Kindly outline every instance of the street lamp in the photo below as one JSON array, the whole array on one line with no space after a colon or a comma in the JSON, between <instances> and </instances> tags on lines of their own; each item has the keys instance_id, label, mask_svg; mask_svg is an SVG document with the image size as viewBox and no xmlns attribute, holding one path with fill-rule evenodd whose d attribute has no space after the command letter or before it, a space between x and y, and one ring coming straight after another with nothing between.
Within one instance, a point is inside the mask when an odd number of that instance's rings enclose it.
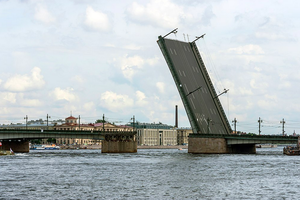
<instances>
[{"instance_id":1,"label":"street lamp","mask_svg":"<svg viewBox=\"0 0 300 200\"><path fill-rule=\"evenodd\" d=\"M47 117L47 131L48 129L48 119L51 118L47 113L46 119Z\"/></svg>"},{"instance_id":2,"label":"street lamp","mask_svg":"<svg viewBox=\"0 0 300 200\"><path fill-rule=\"evenodd\" d=\"M26 131L27 129L27 123L28 117L27 114L24 118L26 121L25 125L26 127Z\"/></svg>"}]
</instances>

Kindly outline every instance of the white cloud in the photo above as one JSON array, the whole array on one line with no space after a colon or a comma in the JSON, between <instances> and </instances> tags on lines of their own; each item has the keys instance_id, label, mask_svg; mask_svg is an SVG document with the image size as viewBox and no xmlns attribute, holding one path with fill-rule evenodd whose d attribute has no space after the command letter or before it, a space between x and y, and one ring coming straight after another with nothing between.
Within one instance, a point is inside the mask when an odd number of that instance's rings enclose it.
<instances>
[{"instance_id":1,"label":"white cloud","mask_svg":"<svg viewBox=\"0 0 300 200\"><path fill-rule=\"evenodd\" d=\"M134 103L133 99L132 99L126 95L117 94L113 92L109 91L107 91L101 94L101 106L113 112L124 111L129 110L134 104Z\"/></svg>"},{"instance_id":2,"label":"white cloud","mask_svg":"<svg viewBox=\"0 0 300 200\"><path fill-rule=\"evenodd\" d=\"M79 83L83 83L84 82L84 78L82 76L78 75L77 75L73 77L72 80Z\"/></svg>"},{"instance_id":3,"label":"white cloud","mask_svg":"<svg viewBox=\"0 0 300 200\"><path fill-rule=\"evenodd\" d=\"M94 102L87 102L89 103L85 103L83 106L84 109L87 110L93 110L95 106Z\"/></svg>"},{"instance_id":4,"label":"white cloud","mask_svg":"<svg viewBox=\"0 0 300 200\"><path fill-rule=\"evenodd\" d=\"M131 80L138 70L139 70L143 68L145 64L152 65L156 64L158 60L158 58L156 57L152 59L144 59L141 57L136 55L134 56L129 57L126 55L120 59L119 60L120 63L119 64L123 75L126 79Z\"/></svg>"},{"instance_id":5,"label":"white cloud","mask_svg":"<svg viewBox=\"0 0 300 200\"><path fill-rule=\"evenodd\" d=\"M1 98L0 100L1 104L6 104L8 102L13 104L16 103L16 93L8 92L2 92L1 94L0 92Z\"/></svg>"},{"instance_id":6,"label":"white cloud","mask_svg":"<svg viewBox=\"0 0 300 200\"><path fill-rule=\"evenodd\" d=\"M84 23L89 29L97 31L102 31L106 32L111 30L111 23L109 18L106 14L99 11L95 11L91 6L88 6L86 10L86 14Z\"/></svg>"},{"instance_id":7,"label":"white cloud","mask_svg":"<svg viewBox=\"0 0 300 200\"><path fill-rule=\"evenodd\" d=\"M262 109L269 110L276 109L277 105L278 107L277 103L277 99L276 95L266 95L264 96L265 98L258 101L258 106L262 108Z\"/></svg>"},{"instance_id":8,"label":"white cloud","mask_svg":"<svg viewBox=\"0 0 300 200\"><path fill-rule=\"evenodd\" d=\"M50 12L49 12L45 6L38 4L35 8L35 19L44 23L48 24L52 23L56 21L55 16L54 18Z\"/></svg>"},{"instance_id":9,"label":"white cloud","mask_svg":"<svg viewBox=\"0 0 300 200\"><path fill-rule=\"evenodd\" d=\"M72 88L62 89L58 87L56 88L51 92L50 91L50 96L51 96L56 100L65 100L71 102L76 100L77 98L75 94L73 94L73 90L75 89Z\"/></svg>"},{"instance_id":10,"label":"white cloud","mask_svg":"<svg viewBox=\"0 0 300 200\"><path fill-rule=\"evenodd\" d=\"M36 67L31 70L31 76L27 75L16 75L9 79L8 79L4 85L4 87L6 90L18 92L23 91L27 91L31 90L40 89L44 86L45 82L43 79L43 76L39 73L41 73L41 69L37 67Z\"/></svg>"},{"instance_id":11,"label":"white cloud","mask_svg":"<svg viewBox=\"0 0 300 200\"><path fill-rule=\"evenodd\" d=\"M137 22L142 23L149 23L155 26L159 26L165 28L169 28L180 27L181 21L185 20L186 18L190 18L190 14L185 14L181 7L173 3L169 0L162 1L158 0L152 0L146 5L141 5L135 2L134 2L128 7L127 12L130 19Z\"/></svg>"},{"instance_id":12,"label":"white cloud","mask_svg":"<svg viewBox=\"0 0 300 200\"><path fill-rule=\"evenodd\" d=\"M163 94L164 92L165 94L165 84L162 82L157 82L156 85L157 89L158 87L159 92Z\"/></svg>"},{"instance_id":13,"label":"white cloud","mask_svg":"<svg viewBox=\"0 0 300 200\"><path fill-rule=\"evenodd\" d=\"M229 54L230 53L239 54L241 55L242 54L254 55L253 54L255 55L264 54L264 52L260 46L258 45L248 44L250 45L241 46L236 48L232 48L228 49Z\"/></svg>"},{"instance_id":14,"label":"white cloud","mask_svg":"<svg viewBox=\"0 0 300 200\"><path fill-rule=\"evenodd\" d=\"M136 91L136 100L137 98L136 103L136 105L139 106L143 107L147 105L149 103L145 100L146 98L146 97L144 93L140 91Z\"/></svg>"},{"instance_id":15,"label":"white cloud","mask_svg":"<svg viewBox=\"0 0 300 200\"><path fill-rule=\"evenodd\" d=\"M130 57L125 56L121 61L121 69L123 74L125 78L131 80L134 75L135 74L137 69L141 69L143 66L145 62L140 56L136 56Z\"/></svg>"},{"instance_id":16,"label":"white cloud","mask_svg":"<svg viewBox=\"0 0 300 200\"><path fill-rule=\"evenodd\" d=\"M123 47L126 49L131 50L140 50L141 48L141 47L134 44L130 44Z\"/></svg>"}]
</instances>

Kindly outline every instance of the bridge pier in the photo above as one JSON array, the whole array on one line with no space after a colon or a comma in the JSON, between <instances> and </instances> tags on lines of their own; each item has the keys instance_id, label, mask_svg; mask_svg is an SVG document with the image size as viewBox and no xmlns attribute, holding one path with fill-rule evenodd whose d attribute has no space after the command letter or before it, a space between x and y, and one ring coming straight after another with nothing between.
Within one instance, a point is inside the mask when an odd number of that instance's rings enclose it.
<instances>
[{"instance_id":1,"label":"bridge pier","mask_svg":"<svg viewBox=\"0 0 300 200\"><path fill-rule=\"evenodd\" d=\"M28 153L29 151L29 141L27 140L2 140L2 147L1 145L0 149L9 151L11 149L16 153Z\"/></svg>"},{"instance_id":2,"label":"bridge pier","mask_svg":"<svg viewBox=\"0 0 300 200\"><path fill-rule=\"evenodd\" d=\"M192 136L194 137L189 137L188 153L203 154L255 154L256 152L255 144L243 144L227 145L227 142L225 138L220 138L202 137L198 137Z\"/></svg>"},{"instance_id":3,"label":"bridge pier","mask_svg":"<svg viewBox=\"0 0 300 200\"><path fill-rule=\"evenodd\" d=\"M237 144L235 145L228 145L229 153L236 154L256 154L256 149L255 144Z\"/></svg>"},{"instance_id":4,"label":"bridge pier","mask_svg":"<svg viewBox=\"0 0 300 200\"><path fill-rule=\"evenodd\" d=\"M126 136L118 135L106 135L105 138L106 139L102 141L101 153L136 153L137 151L137 142L135 138L135 135Z\"/></svg>"}]
</instances>

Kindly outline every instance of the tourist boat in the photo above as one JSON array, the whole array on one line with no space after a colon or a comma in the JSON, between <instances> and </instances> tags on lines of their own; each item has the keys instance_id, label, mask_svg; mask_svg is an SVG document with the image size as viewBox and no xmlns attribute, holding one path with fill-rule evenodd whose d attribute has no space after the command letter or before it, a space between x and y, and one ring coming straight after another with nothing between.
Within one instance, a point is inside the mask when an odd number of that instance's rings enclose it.
<instances>
[{"instance_id":1,"label":"tourist boat","mask_svg":"<svg viewBox=\"0 0 300 200\"><path fill-rule=\"evenodd\" d=\"M53 145L34 145L30 147L30 150L59 150L60 148L61 147L54 145L56 144L51 144Z\"/></svg>"},{"instance_id":2,"label":"tourist boat","mask_svg":"<svg viewBox=\"0 0 300 200\"><path fill-rule=\"evenodd\" d=\"M297 146L288 146L284 147L283 152L283 154L292 156L295 155L300 155L300 137L299 135L298 140Z\"/></svg>"},{"instance_id":3,"label":"tourist boat","mask_svg":"<svg viewBox=\"0 0 300 200\"><path fill-rule=\"evenodd\" d=\"M292 155L290 156L295 155L300 155L300 150L298 146L286 146L285 148L284 146L283 153L286 155Z\"/></svg>"}]
</instances>

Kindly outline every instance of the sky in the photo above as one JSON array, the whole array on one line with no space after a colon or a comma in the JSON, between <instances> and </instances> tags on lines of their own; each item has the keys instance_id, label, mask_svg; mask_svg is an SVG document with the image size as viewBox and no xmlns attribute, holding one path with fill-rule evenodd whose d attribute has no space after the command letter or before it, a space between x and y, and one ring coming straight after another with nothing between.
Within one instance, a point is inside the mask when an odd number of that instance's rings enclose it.
<instances>
[{"instance_id":1,"label":"sky","mask_svg":"<svg viewBox=\"0 0 300 200\"><path fill-rule=\"evenodd\" d=\"M71 115L81 118L81 123L91 123L105 115L105 119L111 122L124 124L132 121L133 115L138 122L153 123L175 124L175 104L179 107L179 127L191 127L171 74L157 43L158 36L166 34L178 27L178 32L167 37L184 41L193 41L196 37L206 33L205 38L196 41L217 92L221 93L224 89L229 89L229 93L219 96L231 126L235 117L237 121L237 130L245 132L258 133L258 120L261 119L261 134L282 134L283 124L279 122L285 120L284 128L285 134L300 133L300 114L299 91L300 79L299 54L300 18L298 2L294 0L247 0L243 1L233 0L124 0L120 1L84 0L0 0L0 124L25 123L24 117L28 115L28 120L45 119L48 113L52 120L63 119Z\"/></svg>"}]
</instances>

